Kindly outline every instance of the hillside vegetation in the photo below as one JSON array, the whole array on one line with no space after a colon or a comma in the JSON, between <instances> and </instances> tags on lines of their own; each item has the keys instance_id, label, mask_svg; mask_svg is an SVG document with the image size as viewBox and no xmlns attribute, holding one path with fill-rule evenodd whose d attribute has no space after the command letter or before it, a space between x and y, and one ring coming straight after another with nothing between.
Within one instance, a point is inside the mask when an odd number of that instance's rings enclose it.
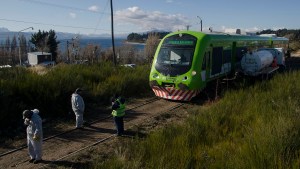
<instances>
[{"instance_id":1,"label":"hillside vegetation","mask_svg":"<svg viewBox=\"0 0 300 169\"><path fill-rule=\"evenodd\" d=\"M300 85L300 72L288 72L288 73L275 76L272 80L260 82L252 86L248 87L241 83L241 88L237 90L228 91L223 98L214 104L207 106L198 106L191 110L188 110L191 115L183 125L174 124L151 134L145 139L136 139L129 141L129 143L117 148L114 157L106 161L94 161L93 168L145 168L149 169L166 168L230 168L234 169L261 168L276 168L281 169L295 168L300 168Z\"/></svg>"},{"instance_id":2,"label":"hillside vegetation","mask_svg":"<svg viewBox=\"0 0 300 169\"><path fill-rule=\"evenodd\" d=\"M279 37L285 37L289 39L289 48L291 52L294 52L299 50L300 48L300 29L296 30L291 29L291 30L286 29L282 29L276 30L267 29L257 33L258 34L275 34Z\"/></svg>"}]
</instances>

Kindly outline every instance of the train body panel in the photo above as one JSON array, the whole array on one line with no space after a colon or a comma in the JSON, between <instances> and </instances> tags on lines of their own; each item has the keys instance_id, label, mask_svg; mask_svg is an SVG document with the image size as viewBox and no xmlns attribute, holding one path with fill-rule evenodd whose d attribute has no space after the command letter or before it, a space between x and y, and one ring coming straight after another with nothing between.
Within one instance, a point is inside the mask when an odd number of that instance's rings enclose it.
<instances>
[{"instance_id":1,"label":"train body panel","mask_svg":"<svg viewBox=\"0 0 300 169\"><path fill-rule=\"evenodd\" d=\"M237 70L241 67L241 61L245 53L263 48L283 47L287 47L288 40L284 38L239 35L211 34L206 34L201 32L187 31L182 31L169 34L162 39L156 51L149 77L149 82L152 89L157 96L167 99L188 101L199 93L205 88L208 82L221 78Z\"/></svg>"}]
</instances>

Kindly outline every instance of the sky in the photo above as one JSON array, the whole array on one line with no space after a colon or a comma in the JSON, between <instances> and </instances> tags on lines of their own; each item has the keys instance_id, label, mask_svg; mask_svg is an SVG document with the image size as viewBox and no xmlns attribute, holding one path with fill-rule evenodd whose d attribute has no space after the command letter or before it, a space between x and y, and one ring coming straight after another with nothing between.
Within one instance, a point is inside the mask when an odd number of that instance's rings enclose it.
<instances>
[{"instance_id":1,"label":"sky","mask_svg":"<svg viewBox=\"0 0 300 169\"><path fill-rule=\"evenodd\" d=\"M300 4L300 0L249 0L245 1L241 0L112 0L113 5L114 31L115 36L124 34L145 32L153 30L173 31L190 29L189 30L200 31L202 22L202 30L207 32L210 28L215 31L228 31L238 29L249 32L254 32L266 29L271 29L275 30L284 28L291 29L300 29L300 24L299 20L300 12L299 8ZM0 0L0 28L6 28L10 31L32 32L53 30L57 32L62 32L80 34L95 34L99 35L104 34L111 34L111 9L110 4L111 0Z\"/></svg>"}]
</instances>

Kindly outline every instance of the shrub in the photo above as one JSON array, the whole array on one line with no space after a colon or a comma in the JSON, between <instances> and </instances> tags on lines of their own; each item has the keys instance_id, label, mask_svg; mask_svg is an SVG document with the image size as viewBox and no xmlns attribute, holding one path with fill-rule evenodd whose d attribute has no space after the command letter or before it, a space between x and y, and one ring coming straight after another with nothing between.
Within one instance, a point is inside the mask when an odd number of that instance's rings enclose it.
<instances>
[{"instance_id":1,"label":"shrub","mask_svg":"<svg viewBox=\"0 0 300 169\"><path fill-rule=\"evenodd\" d=\"M2 109L0 111L0 129L6 129L10 126L15 127L22 124L22 111L25 109L32 109L37 108L40 110L42 117L49 117L53 116L58 117L62 117L67 116L69 111L71 111L70 100L72 92L78 87L84 88L84 99L87 104L87 108L94 103L99 105L103 104L107 104L109 99L114 93L118 92L127 97L137 96L140 93L150 92L150 88L148 82L149 66L144 66L138 67L135 69L120 67L114 67L110 62L94 65L58 65L52 68L48 68L45 73L40 74L39 71L34 71L30 69L18 67L0 70L0 104Z\"/></svg>"}]
</instances>

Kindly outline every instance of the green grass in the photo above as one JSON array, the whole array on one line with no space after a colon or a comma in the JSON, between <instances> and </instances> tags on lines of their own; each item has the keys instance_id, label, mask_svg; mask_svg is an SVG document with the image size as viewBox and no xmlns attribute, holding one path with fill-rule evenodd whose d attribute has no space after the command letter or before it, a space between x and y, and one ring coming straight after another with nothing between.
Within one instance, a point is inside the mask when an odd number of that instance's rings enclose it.
<instances>
[{"instance_id":1,"label":"green grass","mask_svg":"<svg viewBox=\"0 0 300 169\"><path fill-rule=\"evenodd\" d=\"M269 81L264 81L244 89L237 90L233 90L226 92L222 99L208 107L197 107L189 112L193 115L182 125L173 125L149 135L145 140L137 139L132 140L129 144L117 149L123 150L116 152L112 159L104 161L95 161L93 168L145 168L149 169L184 168L227 168L231 169L274 168L283 169L300 167L300 92L300 72L289 72L287 73L278 75Z\"/></svg>"},{"instance_id":2,"label":"green grass","mask_svg":"<svg viewBox=\"0 0 300 169\"><path fill-rule=\"evenodd\" d=\"M55 67L47 69L45 74L40 74L27 68L17 67L0 70L0 115L0 134L11 133L12 137L14 134L13 129L22 126L22 111L25 109L31 109L38 108L43 118L52 116L57 118L67 116L71 109L70 101L71 95L78 86L84 89L83 97L86 103L87 110L89 109L89 105L98 105L98 106L110 104L110 97L117 92L121 94L125 97L130 97L149 92L151 91L148 82L148 76L150 69L149 65L139 66L135 69L118 66L120 67L114 67L112 63L106 63L102 63L93 65L58 65Z\"/></svg>"}]
</instances>

